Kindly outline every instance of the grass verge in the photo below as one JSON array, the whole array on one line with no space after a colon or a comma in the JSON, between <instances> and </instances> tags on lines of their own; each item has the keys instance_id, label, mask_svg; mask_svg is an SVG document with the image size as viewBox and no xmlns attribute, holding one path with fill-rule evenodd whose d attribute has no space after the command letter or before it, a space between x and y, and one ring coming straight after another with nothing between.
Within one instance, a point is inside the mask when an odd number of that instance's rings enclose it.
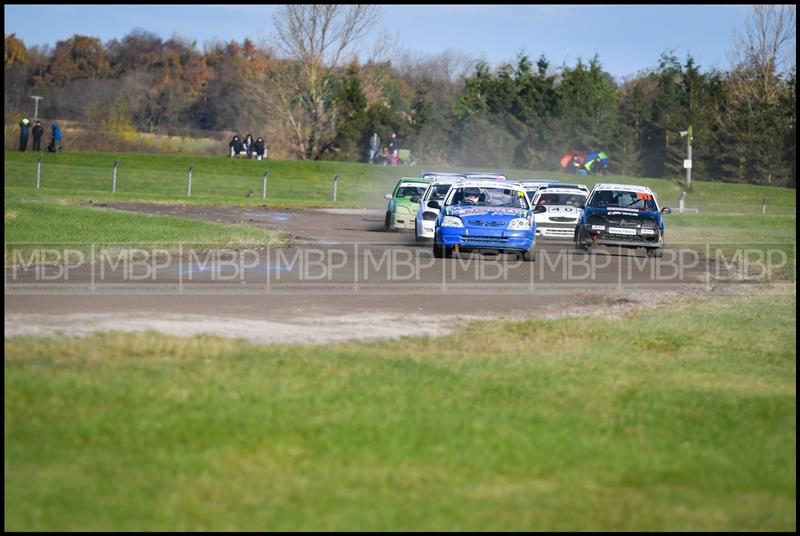
<instances>
[{"instance_id":1,"label":"grass verge","mask_svg":"<svg viewBox=\"0 0 800 536\"><path fill-rule=\"evenodd\" d=\"M588 318L474 323L448 338L409 337L396 342L337 344L311 351L305 346L257 346L222 338L110 333L81 339L14 338L5 340L5 530L794 530L796 526L796 296L761 294L695 302L615 319Z\"/></svg>"},{"instance_id":2,"label":"grass verge","mask_svg":"<svg viewBox=\"0 0 800 536\"><path fill-rule=\"evenodd\" d=\"M152 246L158 244L191 246L227 247L272 245L280 243L279 233L238 225L224 225L163 216L147 215L100 209L76 205L76 201L52 197L7 194L4 201L4 236L7 258L9 247L24 258L44 247L69 244L86 254L93 244L106 246L137 245ZM14 263L14 259L5 258L5 264Z\"/></svg>"}]
</instances>

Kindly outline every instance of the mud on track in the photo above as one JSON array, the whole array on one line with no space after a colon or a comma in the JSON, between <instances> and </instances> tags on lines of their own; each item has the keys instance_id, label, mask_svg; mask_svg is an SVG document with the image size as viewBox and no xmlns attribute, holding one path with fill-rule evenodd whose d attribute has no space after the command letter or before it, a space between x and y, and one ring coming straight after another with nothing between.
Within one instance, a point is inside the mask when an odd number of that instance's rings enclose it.
<instances>
[{"instance_id":1,"label":"mud on track","mask_svg":"<svg viewBox=\"0 0 800 536\"><path fill-rule=\"evenodd\" d=\"M463 321L478 319L553 317L570 314L596 314L611 317L634 309L658 307L678 298L697 298L735 291L734 279L693 251L670 247L661 260L647 259L641 250L603 250L588 254L575 251L570 243L537 241L537 262L527 264L513 257L468 255L453 259L433 259L430 243L416 244L413 232L383 232L384 211L360 209L276 210L261 207L191 206L136 203L94 203L99 209L132 211L221 223L245 225L282 232L290 241L285 247L220 252L174 252L157 263L152 278L131 279L123 264L105 272L103 262L88 262L71 268L68 282L52 280L41 286L41 272L6 268L5 335L83 335L99 331L153 329L180 336L204 333L245 338L258 343L322 343L353 339L444 334Z\"/></svg>"}]
</instances>

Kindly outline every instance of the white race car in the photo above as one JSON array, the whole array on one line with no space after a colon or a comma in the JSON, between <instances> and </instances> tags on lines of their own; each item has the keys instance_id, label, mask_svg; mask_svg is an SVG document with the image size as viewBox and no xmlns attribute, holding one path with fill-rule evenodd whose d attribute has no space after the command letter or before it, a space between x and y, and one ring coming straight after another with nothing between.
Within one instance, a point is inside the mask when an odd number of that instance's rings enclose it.
<instances>
[{"instance_id":1,"label":"white race car","mask_svg":"<svg viewBox=\"0 0 800 536\"><path fill-rule=\"evenodd\" d=\"M522 186L528 196L528 200L532 203L533 197L538 189L552 185L558 184L561 181L553 179L522 179L514 181Z\"/></svg>"},{"instance_id":2,"label":"white race car","mask_svg":"<svg viewBox=\"0 0 800 536\"><path fill-rule=\"evenodd\" d=\"M422 177L432 180L424 194L421 201L416 215L415 228L416 241L420 242L434 237L435 222L439 214L438 210L427 206L428 201L434 200L442 203L452 184L457 181L465 178L463 174L451 173L423 172Z\"/></svg>"},{"instance_id":3,"label":"white race car","mask_svg":"<svg viewBox=\"0 0 800 536\"><path fill-rule=\"evenodd\" d=\"M575 230L590 191L585 185L554 185L539 188L534 195L532 201L537 236L548 238L565 238L570 240L574 239Z\"/></svg>"}]
</instances>

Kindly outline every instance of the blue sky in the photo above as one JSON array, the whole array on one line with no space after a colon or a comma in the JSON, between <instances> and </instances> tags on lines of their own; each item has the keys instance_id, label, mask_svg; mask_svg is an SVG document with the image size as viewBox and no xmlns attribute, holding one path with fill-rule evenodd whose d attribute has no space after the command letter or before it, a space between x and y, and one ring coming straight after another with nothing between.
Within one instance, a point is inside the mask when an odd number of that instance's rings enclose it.
<instances>
[{"instance_id":1,"label":"blue sky","mask_svg":"<svg viewBox=\"0 0 800 536\"><path fill-rule=\"evenodd\" d=\"M663 50L673 49L681 60L690 52L704 70L712 67L729 68L728 55L735 30L741 30L750 11L749 5L708 6L700 5L615 6L537 5L384 5L375 27L396 39L396 51L422 55L435 54L451 49L486 60L494 66L503 61L513 61L518 51L525 50L533 59L544 53L554 69L562 64L573 65L579 57L587 59L597 53L605 70L618 78L634 74L639 70L655 66ZM174 34L196 40L199 46L214 39L242 41L246 36L257 42L270 39L273 32L272 13L281 6L235 4L227 6L153 6L5 5L4 34L16 33L27 45L51 45L76 33L98 37L104 41L122 37L135 28L141 28L167 38Z\"/></svg>"}]
</instances>

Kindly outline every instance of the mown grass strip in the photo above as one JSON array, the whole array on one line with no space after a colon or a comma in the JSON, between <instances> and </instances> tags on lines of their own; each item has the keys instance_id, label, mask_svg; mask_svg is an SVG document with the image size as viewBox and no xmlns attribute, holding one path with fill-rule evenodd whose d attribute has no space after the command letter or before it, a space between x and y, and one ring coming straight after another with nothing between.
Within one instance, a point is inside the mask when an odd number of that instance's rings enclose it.
<instances>
[{"instance_id":1,"label":"mown grass strip","mask_svg":"<svg viewBox=\"0 0 800 536\"><path fill-rule=\"evenodd\" d=\"M14 249L22 258L41 247L64 245L68 244L86 254L93 244L150 245L164 244L170 247L179 244L212 247L262 246L280 244L279 233L240 225L225 225L178 218L121 212L75 205L73 201L61 200L57 198L38 198L27 196L7 195L4 204L4 238L6 245L6 257L9 249ZM14 260L6 258L4 262L8 264Z\"/></svg>"},{"instance_id":2,"label":"mown grass strip","mask_svg":"<svg viewBox=\"0 0 800 536\"><path fill-rule=\"evenodd\" d=\"M616 319L589 318L474 323L448 338L411 337L393 342L338 344L312 350L302 346L257 346L215 337L179 338L156 334L108 334L79 339L16 338L5 341L5 524L6 530L794 530L796 526L796 296L772 294L701 301Z\"/></svg>"}]
</instances>

